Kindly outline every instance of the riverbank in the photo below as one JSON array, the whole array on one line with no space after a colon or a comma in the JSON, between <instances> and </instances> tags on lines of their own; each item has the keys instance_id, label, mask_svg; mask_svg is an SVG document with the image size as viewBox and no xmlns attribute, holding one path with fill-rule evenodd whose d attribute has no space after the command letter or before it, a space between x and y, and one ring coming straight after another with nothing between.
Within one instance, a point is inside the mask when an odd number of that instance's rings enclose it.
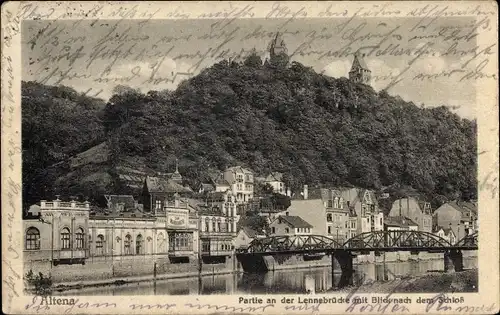
<instances>
[{"instance_id":1,"label":"riverbank","mask_svg":"<svg viewBox=\"0 0 500 315\"><path fill-rule=\"evenodd\" d=\"M60 292L69 290L93 287L116 286L126 284L166 280L173 279L192 278L232 274L238 275L244 271L228 260L225 264L202 265L201 274L197 265L192 263L186 264L172 264L165 262L161 263L158 258L155 266L151 261L141 260L114 261L113 265L94 261L83 266L79 265L60 266L43 270L43 275L52 275L53 289ZM330 271L331 263L331 256L325 256L317 260L305 260L295 255L286 255L277 259L271 258L266 258L266 263L270 272L282 270L312 270L318 268L326 268ZM388 275L390 279L400 274L407 272L396 265L386 270L380 267L383 263L370 263L366 260L353 263L364 273L371 274L378 279L383 276L375 274L390 271ZM442 261L429 255L417 261L409 258L408 262L423 262L413 269L423 273L429 270L441 269L440 265L425 263L431 261ZM33 272L38 273L41 268L33 268ZM341 267L336 265L334 269L339 272ZM397 260L395 264L405 263ZM387 260L386 264L392 264Z\"/></svg>"},{"instance_id":2,"label":"riverbank","mask_svg":"<svg viewBox=\"0 0 500 315\"><path fill-rule=\"evenodd\" d=\"M329 290L326 292L341 292L350 293L354 292L359 293L371 293L375 292L380 293L407 293L424 292L429 293L474 292L478 292L478 269L470 269L459 272L448 273L436 271L417 276L406 276L388 281L364 281L361 285L346 287L340 290Z\"/></svg>"}]
</instances>

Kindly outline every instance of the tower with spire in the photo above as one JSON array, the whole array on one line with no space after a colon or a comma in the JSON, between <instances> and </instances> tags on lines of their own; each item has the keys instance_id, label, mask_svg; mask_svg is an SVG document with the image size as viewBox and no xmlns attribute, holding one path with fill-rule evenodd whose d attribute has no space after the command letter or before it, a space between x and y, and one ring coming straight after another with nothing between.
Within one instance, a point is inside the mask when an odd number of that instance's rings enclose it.
<instances>
[{"instance_id":1,"label":"tower with spire","mask_svg":"<svg viewBox=\"0 0 500 315\"><path fill-rule=\"evenodd\" d=\"M349 73L349 79L354 82L368 85L370 84L371 76L371 72L368 68L363 58L365 54L361 55L358 51L354 54L354 58L351 69Z\"/></svg>"},{"instance_id":2,"label":"tower with spire","mask_svg":"<svg viewBox=\"0 0 500 315\"><path fill-rule=\"evenodd\" d=\"M275 67L287 67L289 60L289 56L287 55L288 51L285 43L281 34L283 33L277 32L271 41L268 46L268 50L270 55L269 64Z\"/></svg>"},{"instance_id":3,"label":"tower with spire","mask_svg":"<svg viewBox=\"0 0 500 315\"><path fill-rule=\"evenodd\" d=\"M182 176L179 171L178 168L178 159L176 159L175 166L175 171L171 176L171 180L172 180L177 183L182 183Z\"/></svg>"}]
</instances>

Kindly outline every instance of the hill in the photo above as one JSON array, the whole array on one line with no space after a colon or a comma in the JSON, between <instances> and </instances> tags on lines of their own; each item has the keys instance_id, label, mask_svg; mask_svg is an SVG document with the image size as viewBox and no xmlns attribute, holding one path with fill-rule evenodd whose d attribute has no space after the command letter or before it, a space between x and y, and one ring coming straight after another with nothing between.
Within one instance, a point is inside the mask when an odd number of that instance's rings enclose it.
<instances>
[{"instance_id":1,"label":"hill","mask_svg":"<svg viewBox=\"0 0 500 315\"><path fill-rule=\"evenodd\" d=\"M94 135L88 140L79 139L61 147L64 157L52 158L53 162L66 161L64 169L56 166L55 177L59 178L70 172L74 174L67 186L72 187L71 192L93 193L88 188L80 187L79 178L98 173L110 180L105 189L119 190L124 188L116 172L117 168L126 167L135 170L142 168L165 172L172 171L175 159L179 158L179 169L189 184L194 185L208 177L210 172L237 164L244 164L258 174L276 171L285 173L287 183L296 191L305 183L312 185L355 185L379 190L387 186L409 186L430 198L447 199L476 197L476 122L460 118L445 107L423 108L382 91L378 93L368 86L354 83L345 78L332 78L315 72L310 68L295 62L288 67L264 66L257 56L251 56L243 63L222 61L202 71L199 75L181 83L175 91L153 91L143 94L131 89L122 89L110 99L103 110L84 110L77 115L89 115L89 125L71 127L82 129L77 133ZM79 153L99 143L106 143L106 159L101 154L98 163L91 163L96 154L87 154L87 161L71 165L67 157L70 152ZM61 143L59 128L68 127L74 117L62 118L49 116L62 125L49 133L45 143L53 145ZM32 99L37 99L25 85L34 83L23 83L23 94ZM68 190L47 181L46 186L59 191ZM43 114L29 112L30 121ZM61 96L48 95L56 100L61 101ZM39 165L45 170L49 162ZM23 116L23 141L25 124ZM30 139L30 144L40 140Z\"/></svg>"}]
</instances>

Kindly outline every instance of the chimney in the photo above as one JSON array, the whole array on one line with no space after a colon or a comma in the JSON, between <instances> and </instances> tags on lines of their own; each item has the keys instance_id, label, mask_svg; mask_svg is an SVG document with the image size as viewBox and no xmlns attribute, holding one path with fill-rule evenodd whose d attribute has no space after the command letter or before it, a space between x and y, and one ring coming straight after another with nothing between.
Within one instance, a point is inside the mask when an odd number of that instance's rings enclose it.
<instances>
[{"instance_id":1,"label":"chimney","mask_svg":"<svg viewBox=\"0 0 500 315\"><path fill-rule=\"evenodd\" d=\"M304 200L308 199L308 185L304 185L303 188L303 196Z\"/></svg>"},{"instance_id":2,"label":"chimney","mask_svg":"<svg viewBox=\"0 0 500 315\"><path fill-rule=\"evenodd\" d=\"M180 206L179 194L178 196L177 192L174 196L174 206L175 208L179 208Z\"/></svg>"}]
</instances>

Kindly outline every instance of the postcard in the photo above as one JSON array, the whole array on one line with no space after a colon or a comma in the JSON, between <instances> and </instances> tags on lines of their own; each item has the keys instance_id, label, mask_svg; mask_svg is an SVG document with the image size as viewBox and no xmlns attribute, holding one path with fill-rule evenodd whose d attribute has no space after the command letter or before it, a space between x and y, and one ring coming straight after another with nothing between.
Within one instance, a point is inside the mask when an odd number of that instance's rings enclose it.
<instances>
[{"instance_id":1,"label":"postcard","mask_svg":"<svg viewBox=\"0 0 500 315\"><path fill-rule=\"evenodd\" d=\"M499 271L498 6L493 1L295 2L131 2L24 2L8 2L2 6L2 308L7 314L378 314L493 314L499 312Z\"/></svg>"}]
</instances>

